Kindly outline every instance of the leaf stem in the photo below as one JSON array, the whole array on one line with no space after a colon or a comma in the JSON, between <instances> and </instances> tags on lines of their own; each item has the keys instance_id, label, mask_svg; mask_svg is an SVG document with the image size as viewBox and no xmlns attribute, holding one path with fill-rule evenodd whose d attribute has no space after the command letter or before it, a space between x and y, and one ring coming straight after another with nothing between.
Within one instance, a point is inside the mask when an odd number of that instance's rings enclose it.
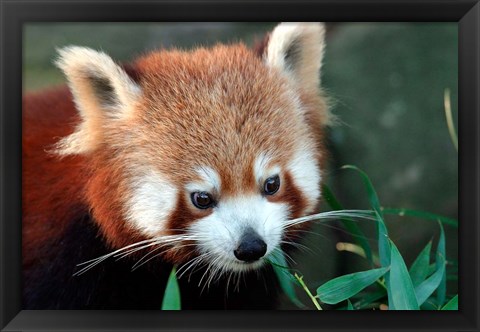
<instances>
[{"instance_id":1,"label":"leaf stem","mask_svg":"<svg viewBox=\"0 0 480 332\"><path fill-rule=\"evenodd\" d=\"M315 296L312 295L312 294L303 280L303 276L299 276L297 273L293 274L312 301L318 310L323 310L320 305Z\"/></svg>"},{"instance_id":2,"label":"leaf stem","mask_svg":"<svg viewBox=\"0 0 480 332\"><path fill-rule=\"evenodd\" d=\"M444 94L444 107L446 118L448 128L451 139L454 146L458 153L458 139L454 125L452 117L451 102L450 95L450 91L449 89L445 89Z\"/></svg>"},{"instance_id":3,"label":"leaf stem","mask_svg":"<svg viewBox=\"0 0 480 332\"><path fill-rule=\"evenodd\" d=\"M377 278L376 283L377 283L383 288L386 290L387 290L386 284L385 284L384 280L378 279Z\"/></svg>"}]
</instances>

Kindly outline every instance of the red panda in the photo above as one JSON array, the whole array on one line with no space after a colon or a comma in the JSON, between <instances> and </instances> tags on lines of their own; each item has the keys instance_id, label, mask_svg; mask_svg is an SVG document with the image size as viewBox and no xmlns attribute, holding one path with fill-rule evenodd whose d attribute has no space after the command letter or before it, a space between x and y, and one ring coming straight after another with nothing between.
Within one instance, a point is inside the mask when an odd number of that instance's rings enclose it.
<instances>
[{"instance_id":1,"label":"red panda","mask_svg":"<svg viewBox=\"0 0 480 332\"><path fill-rule=\"evenodd\" d=\"M324 25L319 23L281 23L260 44L251 49L242 44L221 45L189 51L163 50L152 52L125 66L118 65L105 53L74 46L61 49L56 63L68 79L68 86L25 96L23 100L23 238L23 309L160 309L166 281L173 265L177 265L184 309L199 308L271 308L278 291L267 258L291 238L296 238L299 227L284 227L289 220L316 212L321 195L320 186L325 160L323 129L329 119L326 104L320 89L320 70L324 48ZM98 257L88 265L77 265Z\"/></svg>"}]
</instances>

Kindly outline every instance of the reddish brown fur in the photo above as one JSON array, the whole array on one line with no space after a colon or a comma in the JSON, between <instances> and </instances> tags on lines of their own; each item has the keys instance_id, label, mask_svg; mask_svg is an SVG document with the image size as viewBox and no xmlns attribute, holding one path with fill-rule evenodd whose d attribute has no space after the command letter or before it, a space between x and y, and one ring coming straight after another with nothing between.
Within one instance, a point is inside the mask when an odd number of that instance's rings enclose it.
<instances>
[{"instance_id":1,"label":"reddish brown fur","mask_svg":"<svg viewBox=\"0 0 480 332\"><path fill-rule=\"evenodd\" d=\"M284 93L290 89L285 80L276 73L270 71L254 53L241 45L220 46L210 50L200 49L192 53L173 52L156 53L139 61L138 66L142 72L149 73L142 80L141 84L144 90L144 96L141 108L147 111L140 115L141 126L149 127L135 137L149 159L174 182L182 184L196 176L189 166L198 165L209 165L223 175L222 191L226 194L256 190L252 170L254 158L264 151L272 151L279 163L286 163L293 152L292 136L305 132L304 124L300 116L291 116L295 109ZM179 169L183 169L181 173L175 172ZM317 104L313 111L317 112ZM306 135L312 136L313 132Z\"/></svg>"},{"instance_id":2,"label":"reddish brown fur","mask_svg":"<svg viewBox=\"0 0 480 332\"><path fill-rule=\"evenodd\" d=\"M69 220L87 208L83 202L85 170L82 157L68 157L61 160L55 155L45 152L55 143L57 139L71 133L72 129L70 122L76 118L76 112L72 102L70 93L66 87L36 95L29 95L23 99L23 121L22 150L23 158L22 181L23 223L23 251L30 253L24 256L27 265L36 259L36 254L44 241L60 236Z\"/></svg>"},{"instance_id":3,"label":"reddish brown fur","mask_svg":"<svg viewBox=\"0 0 480 332\"><path fill-rule=\"evenodd\" d=\"M92 206L96 207L93 213L100 220L109 220L102 224L106 239L115 247L122 246L141 238L131 230L126 228L116 206L117 202L113 197L118 191L114 188L120 167L113 163L107 162L108 158L100 153L86 157L78 155L61 158L52 151L58 139L72 133L74 125L79 121L69 90L63 87L38 94L29 94L23 98L22 144L23 166L22 172L23 232L22 237L23 251L28 253L25 257L24 264L29 265L37 259L36 255L41 253L38 249L47 241L60 237L70 221L83 214L88 213Z\"/></svg>"}]
</instances>

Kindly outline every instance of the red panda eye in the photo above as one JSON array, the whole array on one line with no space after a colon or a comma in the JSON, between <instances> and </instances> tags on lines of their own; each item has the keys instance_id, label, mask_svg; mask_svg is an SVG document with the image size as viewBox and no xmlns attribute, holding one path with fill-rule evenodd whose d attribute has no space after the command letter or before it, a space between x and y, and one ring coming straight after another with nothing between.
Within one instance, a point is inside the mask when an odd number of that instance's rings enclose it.
<instances>
[{"instance_id":1,"label":"red panda eye","mask_svg":"<svg viewBox=\"0 0 480 332\"><path fill-rule=\"evenodd\" d=\"M192 202L197 208L202 209L206 209L211 207L214 205L214 201L210 194L206 192L195 192L191 194L191 198Z\"/></svg>"},{"instance_id":2,"label":"red panda eye","mask_svg":"<svg viewBox=\"0 0 480 332\"><path fill-rule=\"evenodd\" d=\"M278 175L276 175L267 179L264 184L264 193L268 195L272 195L276 193L279 190L280 186L280 179Z\"/></svg>"}]
</instances>

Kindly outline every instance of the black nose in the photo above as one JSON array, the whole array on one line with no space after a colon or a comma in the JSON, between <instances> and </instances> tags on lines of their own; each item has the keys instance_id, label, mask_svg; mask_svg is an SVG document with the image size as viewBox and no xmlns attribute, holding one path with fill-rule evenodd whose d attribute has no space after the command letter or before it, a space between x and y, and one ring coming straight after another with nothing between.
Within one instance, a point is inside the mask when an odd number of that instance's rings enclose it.
<instances>
[{"instance_id":1,"label":"black nose","mask_svg":"<svg viewBox=\"0 0 480 332\"><path fill-rule=\"evenodd\" d=\"M267 250L267 244L263 241L261 237L253 231L247 231L242 237L240 243L235 251L234 249L234 254L237 259L247 262L251 262L255 261L264 256Z\"/></svg>"}]
</instances>

